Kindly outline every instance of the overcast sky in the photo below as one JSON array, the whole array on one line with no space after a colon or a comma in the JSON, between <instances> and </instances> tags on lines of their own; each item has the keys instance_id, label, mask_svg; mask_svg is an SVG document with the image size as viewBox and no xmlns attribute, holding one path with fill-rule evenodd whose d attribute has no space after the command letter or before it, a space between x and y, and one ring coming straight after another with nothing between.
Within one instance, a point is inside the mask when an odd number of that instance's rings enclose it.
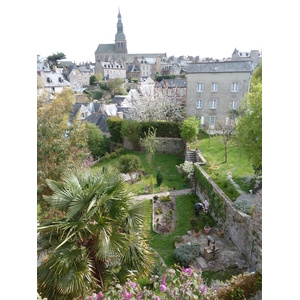
<instances>
[{"instance_id":1,"label":"overcast sky","mask_svg":"<svg viewBox=\"0 0 300 300\"><path fill-rule=\"evenodd\" d=\"M117 0L101 1L89 0L77 2L66 0L53 0L49 2L39 2L35 36L38 37L36 53L44 57L57 52L62 52L66 54L68 60L79 62L86 61L95 61L94 54L98 44L113 43L117 29L117 18L119 6L121 11L123 27L127 42L128 53L165 53L169 56L190 55L194 56L219 58L230 57L235 48L241 51L262 50L261 10L260 2L256 0L249 2L239 0L213 1L215 0L197 1L153 0L149 1L137 0Z\"/></svg>"}]
</instances>

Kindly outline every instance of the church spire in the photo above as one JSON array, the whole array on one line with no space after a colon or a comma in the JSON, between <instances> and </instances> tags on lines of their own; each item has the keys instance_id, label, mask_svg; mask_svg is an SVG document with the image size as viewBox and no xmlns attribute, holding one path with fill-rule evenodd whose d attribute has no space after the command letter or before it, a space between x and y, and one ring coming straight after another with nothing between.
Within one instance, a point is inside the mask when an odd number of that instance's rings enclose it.
<instances>
[{"instance_id":1,"label":"church spire","mask_svg":"<svg viewBox=\"0 0 300 300\"><path fill-rule=\"evenodd\" d=\"M117 31L119 33L123 33L123 26L121 18L120 7L119 9L118 16Z\"/></svg>"}]
</instances>

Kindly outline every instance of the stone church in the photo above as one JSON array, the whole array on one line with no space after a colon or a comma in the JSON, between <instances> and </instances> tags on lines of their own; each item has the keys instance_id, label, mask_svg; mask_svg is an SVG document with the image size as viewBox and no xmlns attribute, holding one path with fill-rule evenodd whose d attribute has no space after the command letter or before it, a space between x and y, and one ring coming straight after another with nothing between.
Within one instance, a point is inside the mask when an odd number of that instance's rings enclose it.
<instances>
[{"instance_id":1,"label":"stone church","mask_svg":"<svg viewBox=\"0 0 300 300\"><path fill-rule=\"evenodd\" d=\"M115 35L115 44L99 44L95 53L95 73L100 73L104 76L110 75L107 78L126 78L126 74L127 68L131 68L135 67L139 74L137 77L142 78L142 77L146 78L150 76L154 78L156 72L160 73L160 61L162 58L166 58L166 53L138 54L127 54L127 43L125 35L123 31L123 27L121 14L119 9L117 27L117 32ZM146 73L145 66L140 66L136 59L140 59L144 63L152 65L151 72Z\"/></svg>"},{"instance_id":2,"label":"stone church","mask_svg":"<svg viewBox=\"0 0 300 300\"><path fill-rule=\"evenodd\" d=\"M106 65L110 64L111 65L117 65L125 69L126 62L127 56L127 43L125 35L123 32L123 26L120 11L119 11L118 15L117 32L115 36L115 44L99 44L97 49L95 52L95 63L96 61L95 72L98 73L102 73L101 66L102 63L106 63Z\"/></svg>"}]
</instances>

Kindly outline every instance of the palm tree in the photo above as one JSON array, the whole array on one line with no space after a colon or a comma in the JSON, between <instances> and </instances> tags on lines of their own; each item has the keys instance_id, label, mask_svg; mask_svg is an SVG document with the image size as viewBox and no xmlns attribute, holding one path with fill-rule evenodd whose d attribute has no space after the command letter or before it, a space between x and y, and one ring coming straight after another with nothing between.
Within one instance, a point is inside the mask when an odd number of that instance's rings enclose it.
<instances>
[{"instance_id":1,"label":"palm tree","mask_svg":"<svg viewBox=\"0 0 300 300\"><path fill-rule=\"evenodd\" d=\"M48 222L38 227L40 233L38 239L39 251L48 254L42 262L37 271L38 289L42 296L50 299L72 299L77 296L82 296L91 291L104 286L108 275L117 276L121 279L135 272L140 275L147 276L153 265L153 257L148 245L146 232L144 227L145 219L144 215L145 201L136 202L131 199L126 189L123 177L110 168L105 170L100 168L91 170L78 171L64 175L61 182L47 179L47 184L54 193L50 196L44 196L45 200L56 209L63 212L64 216L61 220Z\"/></svg>"}]
</instances>

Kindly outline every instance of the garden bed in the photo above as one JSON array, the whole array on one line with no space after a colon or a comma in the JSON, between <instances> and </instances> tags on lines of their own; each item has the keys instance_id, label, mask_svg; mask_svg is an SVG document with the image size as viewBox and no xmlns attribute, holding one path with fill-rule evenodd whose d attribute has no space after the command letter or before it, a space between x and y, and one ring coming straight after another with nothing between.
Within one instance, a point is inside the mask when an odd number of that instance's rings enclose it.
<instances>
[{"instance_id":1,"label":"garden bed","mask_svg":"<svg viewBox=\"0 0 300 300\"><path fill-rule=\"evenodd\" d=\"M173 231L175 229L176 217L175 211L176 209L176 200L175 196L171 196L169 193L169 195L163 196L157 197L159 196L155 196L152 201L153 205L153 219L152 217L153 222L152 227L154 232L161 234L165 233L169 233Z\"/></svg>"}]
</instances>

